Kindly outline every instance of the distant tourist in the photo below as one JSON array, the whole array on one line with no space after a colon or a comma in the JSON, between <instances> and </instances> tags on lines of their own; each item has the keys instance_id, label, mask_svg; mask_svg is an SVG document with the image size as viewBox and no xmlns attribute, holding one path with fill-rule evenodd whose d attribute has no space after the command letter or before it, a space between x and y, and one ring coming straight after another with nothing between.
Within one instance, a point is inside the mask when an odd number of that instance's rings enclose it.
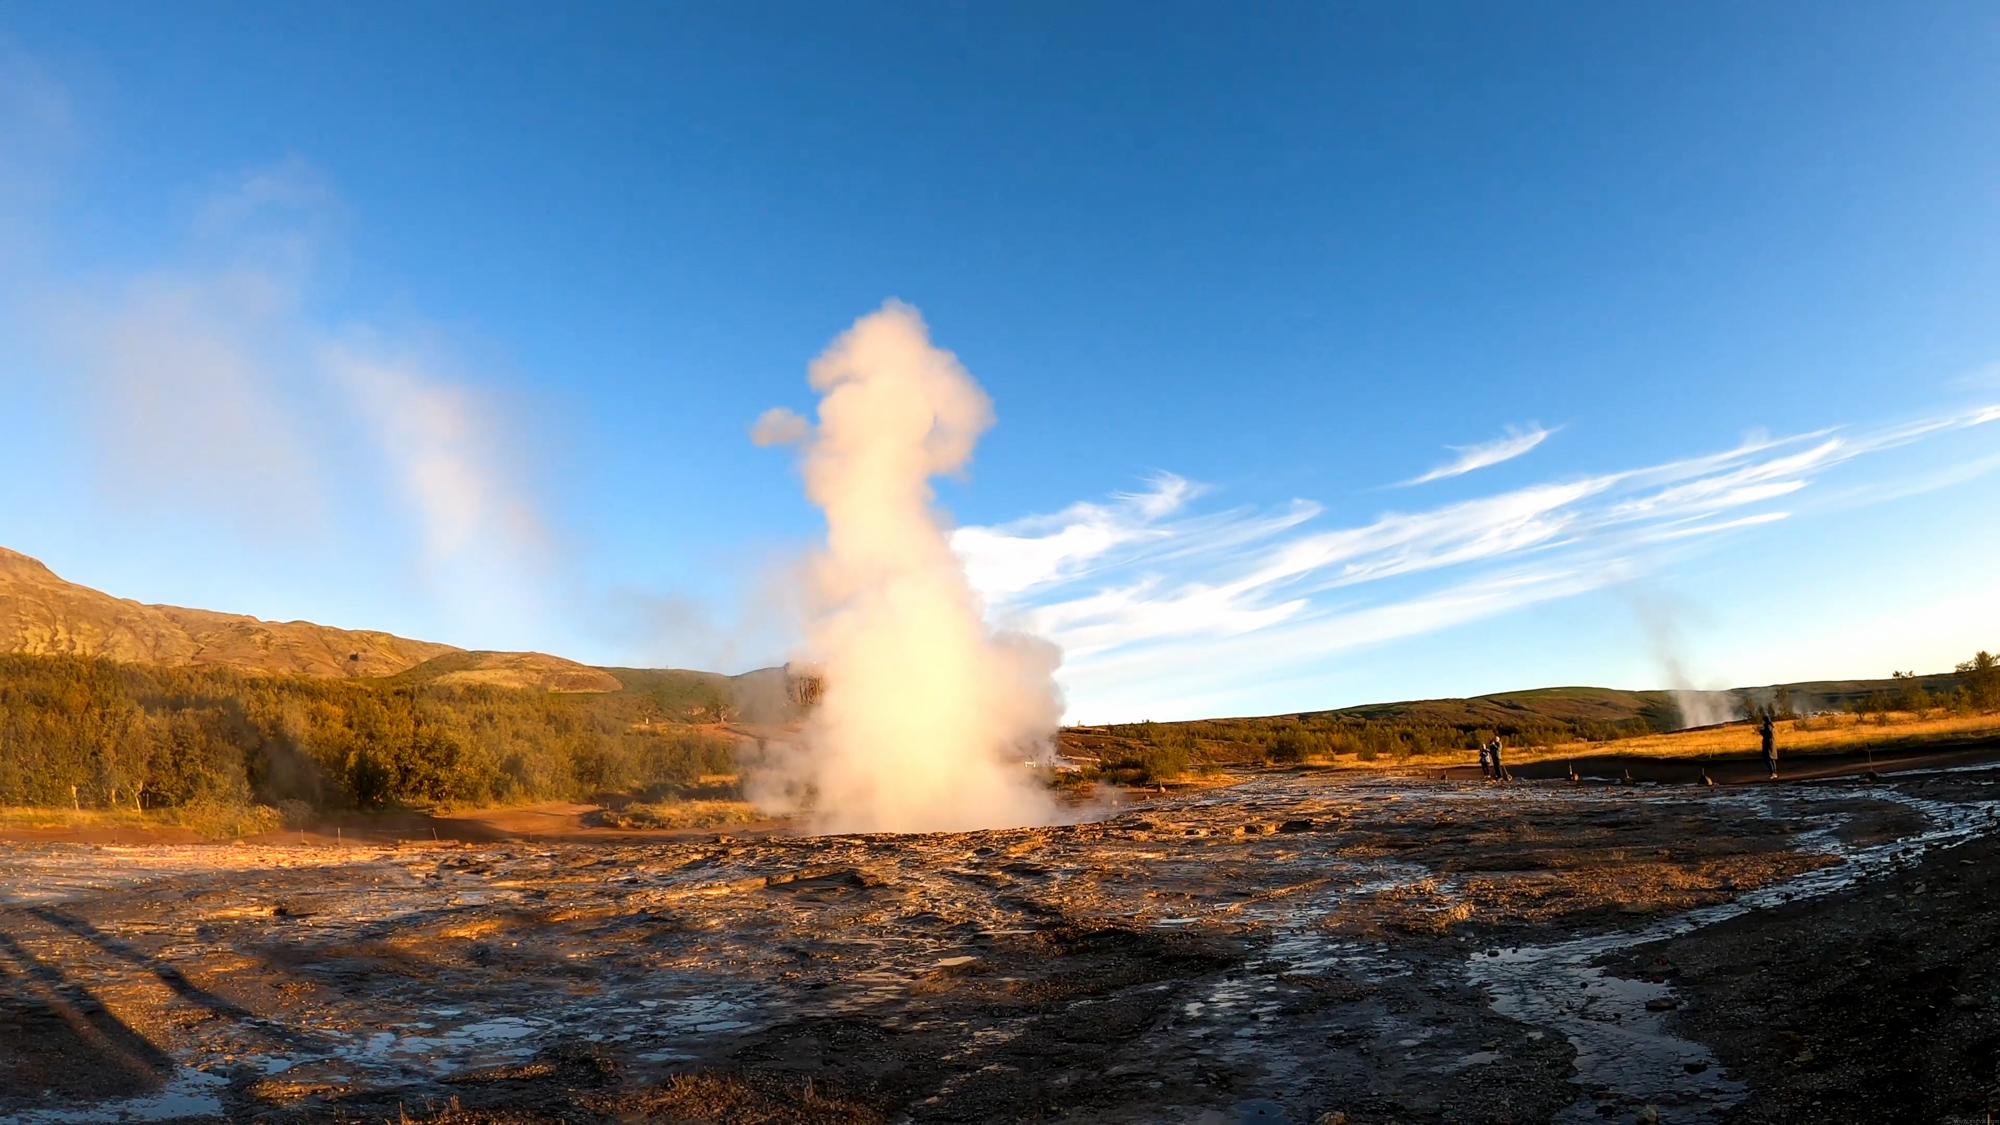
<instances>
[{"instance_id":1,"label":"distant tourist","mask_svg":"<svg viewBox=\"0 0 2000 1125\"><path fill-rule=\"evenodd\" d=\"M1778 758L1775 739L1775 727L1772 717L1767 713L1762 719L1759 729L1763 756L1771 779L1776 780L1778 776Z\"/></svg>"},{"instance_id":2,"label":"distant tourist","mask_svg":"<svg viewBox=\"0 0 2000 1125\"><path fill-rule=\"evenodd\" d=\"M1484 779L1491 780L1492 776L1491 758L1489 745L1483 743L1478 750L1479 763Z\"/></svg>"},{"instance_id":3,"label":"distant tourist","mask_svg":"<svg viewBox=\"0 0 2000 1125\"><path fill-rule=\"evenodd\" d=\"M1502 739L1496 734L1488 745L1487 752L1491 763L1493 780L1507 780L1507 775L1502 764Z\"/></svg>"}]
</instances>

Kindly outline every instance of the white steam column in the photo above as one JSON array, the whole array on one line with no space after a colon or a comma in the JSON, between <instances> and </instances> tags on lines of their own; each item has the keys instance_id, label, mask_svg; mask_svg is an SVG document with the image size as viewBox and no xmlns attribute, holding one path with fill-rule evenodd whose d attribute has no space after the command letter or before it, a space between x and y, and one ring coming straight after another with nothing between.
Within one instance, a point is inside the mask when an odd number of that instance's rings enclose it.
<instances>
[{"instance_id":1,"label":"white steam column","mask_svg":"<svg viewBox=\"0 0 2000 1125\"><path fill-rule=\"evenodd\" d=\"M1054 677L1061 652L1047 640L990 630L961 562L950 549L929 478L961 470L993 417L991 402L951 353L935 348L916 309L893 300L857 322L809 366L809 382L821 395L817 426L782 408L765 413L752 432L759 444L802 441L807 495L826 515L827 541L810 559L812 586L803 657L824 670L823 696L808 720L799 770L816 791L811 826L821 832L962 830L1050 823L1056 806L1027 760L1047 757L1064 707Z\"/></svg>"}]
</instances>

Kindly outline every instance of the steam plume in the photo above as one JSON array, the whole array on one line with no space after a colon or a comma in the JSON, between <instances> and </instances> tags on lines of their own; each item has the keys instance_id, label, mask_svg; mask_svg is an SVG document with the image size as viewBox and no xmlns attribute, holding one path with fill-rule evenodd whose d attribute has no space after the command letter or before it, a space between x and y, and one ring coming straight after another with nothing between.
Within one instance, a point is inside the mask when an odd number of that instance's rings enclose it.
<instances>
[{"instance_id":1,"label":"steam plume","mask_svg":"<svg viewBox=\"0 0 2000 1125\"><path fill-rule=\"evenodd\" d=\"M1647 636L1652 655L1668 680L1670 693L1679 714L1678 729L1708 726L1743 718L1738 701L1729 692L1696 688L1682 655L1685 649L1678 621L1686 609L1670 597L1656 591L1633 589L1626 593Z\"/></svg>"},{"instance_id":2,"label":"steam plume","mask_svg":"<svg viewBox=\"0 0 2000 1125\"><path fill-rule=\"evenodd\" d=\"M951 354L933 346L918 311L894 300L857 322L810 365L809 381L822 396L816 427L787 412L767 412L753 434L760 442L803 441L806 492L827 518L827 544L810 562L812 601L805 633L806 657L821 670L825 688L804 732L803 768L813 792L813 826L820 831L931 831L1049 823L1054 804L1024 762L1046 757L1063 708L1053 674L1061 656L1053 644L1024 635L992 632L935 510L930 477L960 471L993 418L990 400Z\"/></svg>"}]
</instances>

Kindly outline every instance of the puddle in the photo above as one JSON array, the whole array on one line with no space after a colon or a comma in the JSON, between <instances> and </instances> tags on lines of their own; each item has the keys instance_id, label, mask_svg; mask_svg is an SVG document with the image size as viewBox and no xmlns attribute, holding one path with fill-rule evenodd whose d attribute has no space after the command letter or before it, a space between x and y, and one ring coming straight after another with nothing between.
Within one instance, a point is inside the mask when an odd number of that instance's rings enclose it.
<instances>
[{"instance_id":1,"label":"puddle","mask_svg":"<svg viewBox=\"0 0 2000 1125\"><path fill-rule=\"evenodd\" d=\"M1611 977L1589 963L1603 954L1662 935L1618 935L1502 952L1501 956L1476 958L1469 972L1470 979L1490 990L1494 1011L1510 1019L1563 1032L1576 1049L1575 1081L1584 1094L1556 1119L1563 1122L1599 1121L1598 1102L1636 1096L1649 1105L1686 1107L1716 1115L1744 1100L1745 1086L1724 1076L1718 1062L1704 1045L1675 1037L1663 1028L1667 1013L1646 1010L1646 1001L1669 997L1669 987Z\"/></svg>"},{"instance_id":2,"label":"puddle","mask_svg":"<svg viewBox=\"0 0 2000 1125\"><path fill-rule=\"evenodd\" d=\"M104 1101L82 1109L51 1109L29 1110L10 1115L6 1120L13 1125L98 1125L105 1122L142 1122L165 1121L183 1118L225 1118L223 1095L229 1085L228 1078L184 1066L156 1093L139 1097Z\"/></svg>"}]
</instances>

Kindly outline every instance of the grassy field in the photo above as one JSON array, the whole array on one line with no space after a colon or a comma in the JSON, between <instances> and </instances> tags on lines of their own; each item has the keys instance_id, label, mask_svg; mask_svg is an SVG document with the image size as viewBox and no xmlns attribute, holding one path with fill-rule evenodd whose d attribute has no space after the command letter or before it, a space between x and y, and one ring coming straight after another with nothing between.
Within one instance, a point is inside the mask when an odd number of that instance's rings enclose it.
<instances>
[{"instance_id":1,"label":"grassy field","mask_svg":"<svg viewBox=\"0 0 2000 1125\"><path fill-rule=\"evenodd\" d=\"M1883 716L1829 715L1811 719L1782 721L1776 724L1778 752L1784 757L1804 755L1921 748L1930 744L1954 744L1985 738L2000 738L2000 714L1934 715L1891 713ZM1614 754L1682 758L1757 756L1761 751L1758 729L1747 722L1727 726L1627 738L1608 743L1570 743L1546 747L1510 749L1506 760L1513 763ZM1467 761L1476 761L1476 752L1462 754Z\"/></svg>"},{"instance_id":2,"label":"grassy field","mask_svg":"<svg viewBox=\"0 0 2000 1125\"><path fill-rule=\"evenodd\" d=\"M2000 738L2000 713L1956 714L1933 711L1923 714L1900 712L1867 716L1839 713L1777 723L1777 740L1781 758L1853 752L1940 749ZM1189 738L1184 752L1108 732L1108 728L1066 728L1062 733L1062 752L1084 770L1057 776L1081 784L1099 780L1124 784L1143 784L1188 777L1199 771L1254 769L1273 761L1267 747L1253 742ZM1661 758L1746 758L1760 755L1759 733L1753 724L1740 722L1718 727L1599 740L1562 740L1534 747L1509 739L1505 759L1511 765L1621 755ZM1462 746L1378 755L1307 753L1297 763L1310 768L1390 773L1477 764L1478 751ZM1201 724L1156 724L1162 730Z\"/></svg>"}]
</instances>

